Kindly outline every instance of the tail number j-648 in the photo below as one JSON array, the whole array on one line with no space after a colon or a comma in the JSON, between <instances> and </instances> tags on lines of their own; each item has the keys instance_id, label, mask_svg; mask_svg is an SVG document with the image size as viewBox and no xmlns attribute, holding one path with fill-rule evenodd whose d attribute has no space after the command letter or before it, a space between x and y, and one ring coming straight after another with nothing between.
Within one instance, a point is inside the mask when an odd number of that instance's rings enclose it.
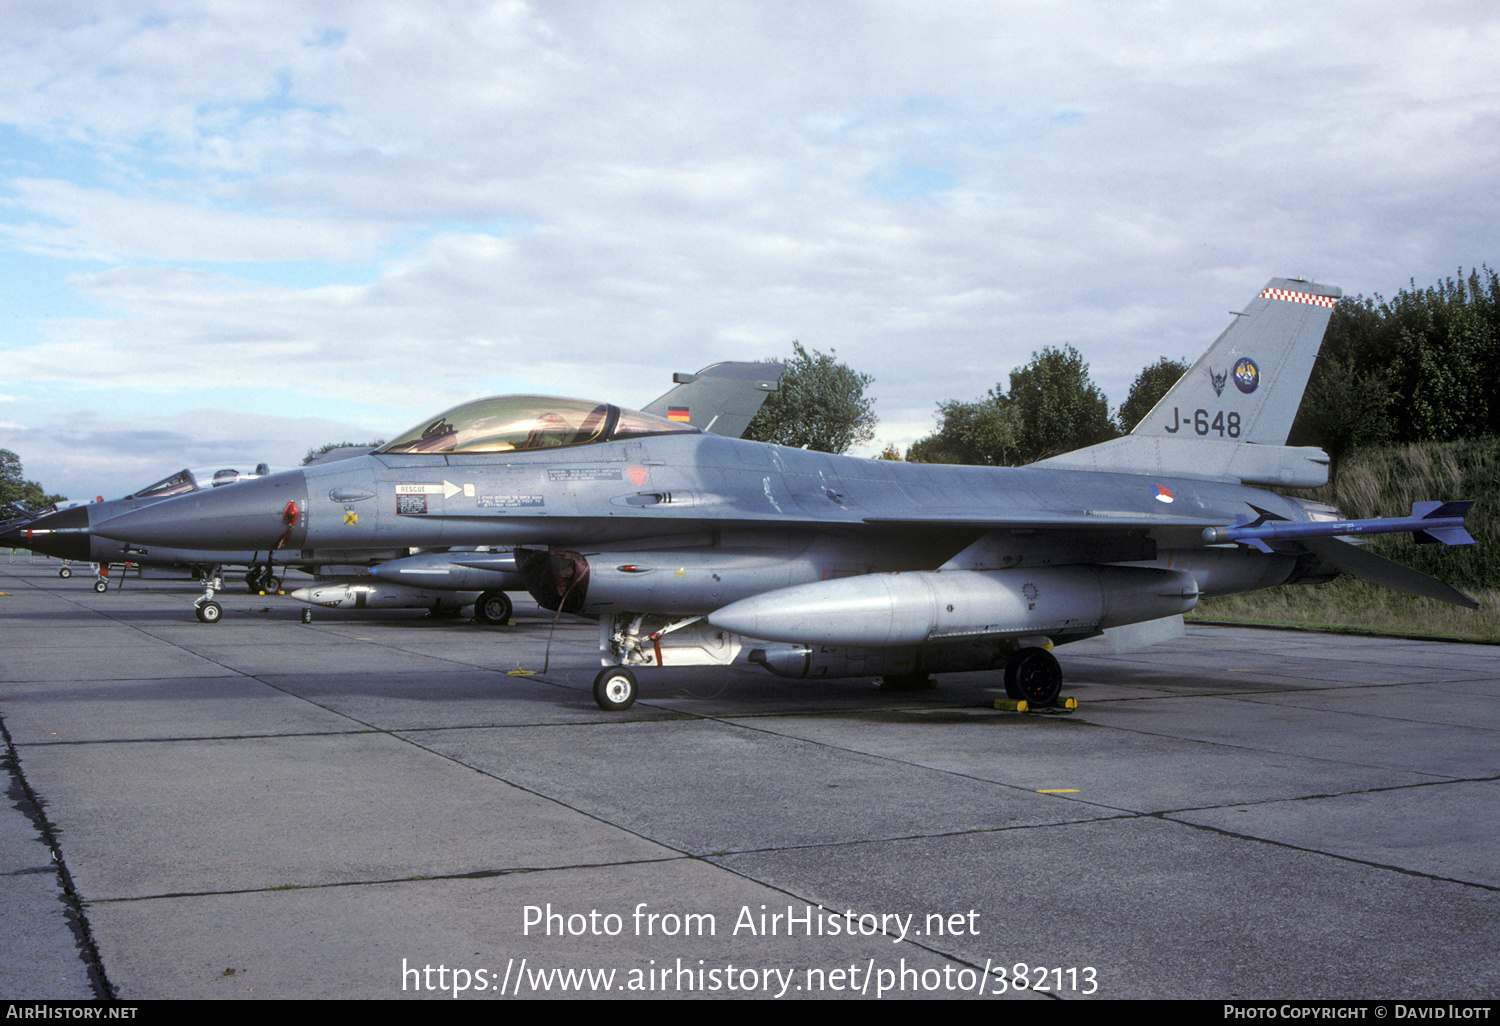
<instances>
[{"instance_id":1,"label":"tail number j-648","mask_svg":"<svg viewBox=\"0 0 1500 1026\"><path fill-rule=\"evenodd\" d=\"M1241 431L1241 421L1239 412L1215 411L1211 422L1210 412L1204 409L1196 409L1191 420L1181 417L1178 408L1173 407L1173 425L1164 428L1169 433L1177 433L1183 426L1190 426L1197 435L1204 436L1215 434L1220 437L1239 438Z\"/></svg>"}]
</instances>

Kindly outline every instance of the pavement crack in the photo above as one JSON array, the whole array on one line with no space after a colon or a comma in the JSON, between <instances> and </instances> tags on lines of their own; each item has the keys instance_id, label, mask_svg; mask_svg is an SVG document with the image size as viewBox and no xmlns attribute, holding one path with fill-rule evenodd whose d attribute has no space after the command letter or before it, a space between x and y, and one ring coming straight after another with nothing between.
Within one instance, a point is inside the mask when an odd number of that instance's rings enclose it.
<instances>
[{"instance_id":1,"label":"pavement crack","mask_svg":"<svg viewBox=\"0 0 1500 1026\"><path fill-rule=\"evenodd\" d=\"M6 793L15 808L30 820L50 852L53 866L22 871L28 873L55 873L59 882L66 920L77 942L80 957L86 969L91 988L100 1000L112 1000L116 995L104 966L86 913L75 888L53 826L46 815L44 803L28 782L23 772L20 759L4 719L0 716L0 735L4 744L4 751L0 758L0 766L9 776Z\"/></svg>"}]
</instances>

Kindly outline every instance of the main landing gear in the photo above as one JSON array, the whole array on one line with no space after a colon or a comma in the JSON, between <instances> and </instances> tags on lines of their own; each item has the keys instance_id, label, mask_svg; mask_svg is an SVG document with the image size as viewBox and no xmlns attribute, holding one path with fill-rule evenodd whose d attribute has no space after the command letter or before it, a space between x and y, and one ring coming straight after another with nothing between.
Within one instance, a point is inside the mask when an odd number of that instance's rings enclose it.
<instances>
[{"instance_id":1,"label":"main landing gear","mask_svg":"<svg viewBox=\"0 0 1500 1026\"><path fill-rule=\"evenodd\" d=\"M1061 691L1062 675L1057 659L1045 648L1027 647L1016 650L1007 661L1004 673L1004 683L1007 696L1015 700L1024 700L1031 706L1037 708L1050 707L1057 699Z\"/></svg>"},{"instance_id":2,"label":"main landing gear","mask_svg":"<svg viewBox=\"0 0 1500 1026\"><path fill-rule=\"evenodd\" d=\"M270 593L276 593L280 591L282 582L269 567L256 565L251 567L245 576L245 582L248 590L251 594Z\"/></svg>"},{"instance_id":3,"label":"main landing gear","mask_svg":"<svg viewBox=\"0 0 1500 1026\"><path fill-rule=\"evenodd\" d=\"M473 617L482 624L493 625L503 625L508 624L513 611L512 602L504 591L490 590L480 595L475 604Z\"/></svg>"}]
</instances>

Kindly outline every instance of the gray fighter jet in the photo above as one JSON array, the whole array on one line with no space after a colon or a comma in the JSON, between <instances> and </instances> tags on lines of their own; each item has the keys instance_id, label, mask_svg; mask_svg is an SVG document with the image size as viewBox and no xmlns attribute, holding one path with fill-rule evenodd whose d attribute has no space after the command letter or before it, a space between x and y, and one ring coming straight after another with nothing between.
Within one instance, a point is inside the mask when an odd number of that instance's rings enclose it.
<instances>
[{"instance_id":1,"label":"gray fighter jet","mask_svg":"<svg viewBox=\"0 0 1500 1026\"><path fill-rule=\"evenodd\" d=\"M58 576L71 578L73 562L93 563L99 568L93 587L100 594L108 590L109 566L126 564L189 568L206 573L216 573L223 564L248 566L247 583L251 590L276 590L280 581L262 565L269 552L190 551L172 548L135 546L90 533L91 526L138 508L186 494L220 488L268 475L274 470L265 463L252 465L185 468L122 498L74 505L58 510L46 511L23 522L8 522L0 536L0 544L39 552L65 561Z\"/></svg>"},{"instance_id":2,"label":"gray fighter jet","mask_svg":"<svg viewBox=\"0 0 1500 1026\"><path fill-rule=\"evenodd\" d=\"M598 617L603 665L593 692L603 709L626 709L637 697L636 668L727 663L749 646L748 659L781 676L925 678L932 673L1002 668L1007 693L1040 706L1054 702L1062 682L1052 647L1103 633L1125 648L1171 638L1199 597L1326 579L1344 571L1393 587L1472 607L1474 601L1443 583L1358 548L1339 536L1396 529L1448 545L1472 542L1461 524L1467 502L1418 504L1408 519L1347 521L1328 505L1274 494L1267 487L1317 485L1327 480L1326 454L1284 444L1339 290L1299 280L1273 279L1130 436L1018 469L925 465L836 456L720 437L676 421L599 402L531 395L497 397L464 404L424 421L369 455L148 507L95 527L96 532L142 544L266 546L282 551L338 549L355 537L394 546L492 546L514 550L517 571L543 608Z\"/></svg>"}]
</instances>

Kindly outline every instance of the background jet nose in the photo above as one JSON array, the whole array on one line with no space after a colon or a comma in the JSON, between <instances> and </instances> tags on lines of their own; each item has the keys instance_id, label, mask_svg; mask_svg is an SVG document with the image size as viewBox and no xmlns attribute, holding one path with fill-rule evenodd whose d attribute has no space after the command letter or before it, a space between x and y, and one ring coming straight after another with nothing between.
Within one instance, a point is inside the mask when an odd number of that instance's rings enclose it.
<instances>
[{"instance_id":1,"label":"background jet nose","mask_svg":"<svg viewBox=\"0 0 1500 1026\"><path fill-rule=\"evenodd\" d=\"M281 547L299 547L306 536L307 483L303 471L294 470L209 491L196 492L157 503L107 520L95 527L94 532L105 537L137 544L201 550L266 550Z\"/></svg>"},{"instance_id":2,"label":"background jet nose","mask_svg":"<svg viewBox=\"0 0 1500 1026\"><path fill-rule=\"evenodd\" d=\"M26 523L0 537L0 546L24 548L60 559L79 561L90 561L90 528L88 506L77 506L42 516Z\"/></svg>"}]
</instances>

